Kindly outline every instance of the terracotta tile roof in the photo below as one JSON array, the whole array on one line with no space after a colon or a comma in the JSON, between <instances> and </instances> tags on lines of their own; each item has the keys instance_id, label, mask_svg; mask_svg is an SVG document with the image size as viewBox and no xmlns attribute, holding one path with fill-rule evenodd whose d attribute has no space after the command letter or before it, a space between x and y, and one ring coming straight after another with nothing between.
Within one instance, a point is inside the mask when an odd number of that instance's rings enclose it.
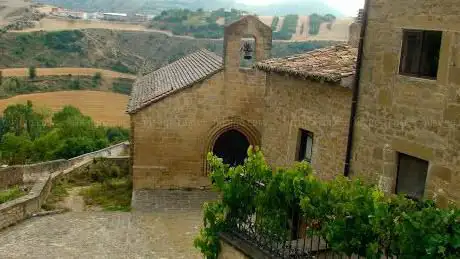
<instances>
[{"instance_id":1,"label":"terracotta tile roof","mask_svg":"<svg viewBox=\"0 0 460 259\"><path fill-rule=\"evenodd\" d=\"M269 72L274 72L283 73L306 79L310 79L319 81L336 82L340 82L342 78L348 77L354 75L356 70L356 62L358 49L347 45L338 45L330 47L318 49L303 54L282 58L274 58L259 62L255 66L259 69Z\"/></svg>"},{"instance_id":2,"label":"terracotta tile roof","mask_svg":"<svg viewBox=\"0 0 460 259\"><path fill-rule=\"evenodd\" d=\"M146 106L184 88L189 87L207 78L223 69L223 58L214 53L203 49L180 59L153 72L137 79L134 84L127 110L128 113L134 113Z\"/></svg>"}]
</instances>

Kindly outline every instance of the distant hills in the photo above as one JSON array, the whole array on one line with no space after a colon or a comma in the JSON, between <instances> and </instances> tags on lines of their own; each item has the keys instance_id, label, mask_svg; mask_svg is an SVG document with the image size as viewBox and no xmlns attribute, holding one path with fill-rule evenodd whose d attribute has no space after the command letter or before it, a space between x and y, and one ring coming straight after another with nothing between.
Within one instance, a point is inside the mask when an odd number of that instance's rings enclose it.
<instances>
[{"instance_id":1,"label":"distant hills","mask_svg":"<svg viewBox=\"0 0 460 259\"><path fill-rule=\"evenodd\" d=\"M239 9L243 9L248 11L253 12L259 15L276 16L285 16L289 14L309 15L314 13L321 14L332 14L335 16L340 17L344 15L341 12L328 5L323 1L319 0L285 0L281 3L278 3L265 6L253 6L249 5L243 6L239 5Z\"/></svg>"},{"instance_id":2,"label":"distant hills","mask_svg":"<svg viewBox=\"0 0 460 259\"><path fill-rule=\"evenodd\" d=\"M164 10L181 8L195 10L201 8L208 10L215 10L221 8L229 9L234 8L241 10L245 10L260 15L272 15L283 16L289 14L295 14L308 15L314 13L324 14L328 13L337 16L343 16L340 12L329 6L321 0L286 0L282 3L265 6L259 6L240 4L233 0L143 0L33 0L34 2L54 5L66 8L91 12L99 11L108 12L142 13L149 14L157 14Z\"/></svg>"}]
</instances>

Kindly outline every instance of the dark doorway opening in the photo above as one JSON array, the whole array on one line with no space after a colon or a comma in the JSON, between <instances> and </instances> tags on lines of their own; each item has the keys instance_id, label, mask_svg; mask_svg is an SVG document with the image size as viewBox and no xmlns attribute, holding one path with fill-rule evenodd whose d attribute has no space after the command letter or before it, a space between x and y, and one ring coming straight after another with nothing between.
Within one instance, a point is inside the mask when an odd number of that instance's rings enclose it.
<instances>
[{"instance_id":1,"label":"dark doorway opening","mask_svg":"<svg viewBox=\"0 0 460 259\"><path fill-rule=\"evenodd\" d=\"M248 140L245 135L240 132L236 130L229 130L219 136L214 145L213 149L213 153L220 158L222 158L224 163L232 166L243 165L244 161L247 156L247 151L250 145Z\"/></svg>"}]
</instances>

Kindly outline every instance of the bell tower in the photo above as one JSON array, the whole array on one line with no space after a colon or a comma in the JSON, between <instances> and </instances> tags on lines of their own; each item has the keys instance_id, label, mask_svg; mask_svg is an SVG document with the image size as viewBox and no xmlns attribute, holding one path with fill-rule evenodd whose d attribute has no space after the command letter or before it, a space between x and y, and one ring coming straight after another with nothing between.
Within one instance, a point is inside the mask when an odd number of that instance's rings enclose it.
<instances>
[{"instance_id":1,"label":"bell tower","mask_svg":"<svg viewBox=\"0 0 460 259\"><path fill-rule=\"evenodd\" d=\"M245 69L251 69L253 63L270 58L272 45L272 29L259 20L256 16L249 15L243 17L239 20L229 25L225 28L224 41L224 66L226 71Z\"/></svg>"}]
</instances>

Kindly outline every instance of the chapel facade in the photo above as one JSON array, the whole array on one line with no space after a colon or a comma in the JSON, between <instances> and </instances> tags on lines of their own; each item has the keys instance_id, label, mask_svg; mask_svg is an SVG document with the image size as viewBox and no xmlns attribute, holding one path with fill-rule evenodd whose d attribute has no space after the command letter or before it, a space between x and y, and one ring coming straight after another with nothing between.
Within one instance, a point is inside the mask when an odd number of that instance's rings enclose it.
<instances>
[{"instance_id":1,"label":"chapel facade","mask_svg":"<svg viewBox=\"0 0 460 259\"><path fill-rule=\"evenodd\" d=\"M296 161L309 160L320 177L327 179L343 174L343 170L349 124L353 79L356 68L357 46L343 44L285 58L270 58L272 43L272 30L254 16L247 16L225 28L223 58L206 50L201 50L140 78L135 82L128 109L131 119L132 138L131 143L132 167L134 189L154 189L158 190L206 188L210 186L206 157L209 152L213 152L229 164L235 165L243 162L249 145L261 147L269 164L276 167L288 166ZM251 65L247 66L245 58L251 53Z\"/></svg>"}]
</instances>

